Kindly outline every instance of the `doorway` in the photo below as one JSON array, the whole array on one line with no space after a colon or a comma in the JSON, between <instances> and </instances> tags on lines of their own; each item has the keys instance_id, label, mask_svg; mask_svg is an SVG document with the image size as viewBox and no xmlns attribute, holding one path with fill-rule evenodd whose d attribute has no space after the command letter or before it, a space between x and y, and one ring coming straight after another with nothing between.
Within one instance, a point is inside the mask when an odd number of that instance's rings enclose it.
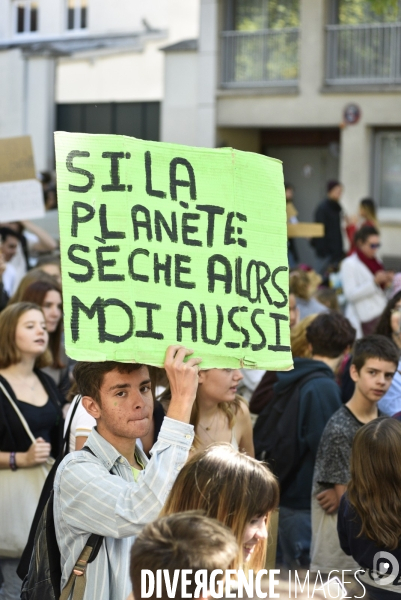
<instances>
[{"instance_id":1,"label":"doorway","mask_svg":"<svg viewBox=\"0 0 401 600\"><path fill-rule=\"evenodd\" d=\"M294 186L294 203L298 212L298 220L313 223L315 208L325 197L327 180L339 178L339 130L301 130L301 133L294 131L286 130L284 135L277 130L263 132L262 137L264 141L262 148L264 154L278 159L283 162L284 180ZM314 264L314 252L307 239L297 238L295 242L298 252L300 262L312 265Z\"/></svg>"}]
</instances>

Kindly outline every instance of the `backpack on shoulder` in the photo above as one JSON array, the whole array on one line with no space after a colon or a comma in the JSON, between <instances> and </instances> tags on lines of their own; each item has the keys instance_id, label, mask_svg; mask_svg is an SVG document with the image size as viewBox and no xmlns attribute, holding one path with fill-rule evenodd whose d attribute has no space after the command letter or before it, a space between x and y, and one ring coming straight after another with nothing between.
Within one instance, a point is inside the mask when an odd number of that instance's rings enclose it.
<instances>
[{"instance_id":1,"label":"backpack on shoulder","mask_svg":"<svg viewBox=\"0 0 401 600\"><path fill-rule=\"evenodd\" d=\"M67 600L73 590L72 600L82 600L84 595L86 582L86 566L95 559L103 542L103 536L92 534L89 538L78 560L75 565L67 583L62 592L60 591L61 577L60 551L57 542L54 522L53 505L53 489L38 524L34 541L34 552L29 567L28 573L24 579L21 592L21 600Z\"/></svg>"},{"instance_id":2,"label":"backpack on shoulder","mask_svg":"<svg viewBox=\"0 0 401 600\"><path fill-rule=\"evenodd\" d=\"M53 489L54 480L57 469L65 455L69 453L69 439L71 423L80 400L80 396L76 401L64 439L63 447L65 449L56 460L46 480L33 521L28 541L17 570L18 575L23 579L20 600L67 600L73 591L72 600L82 600L85 590L87 565L95 559L103 542L103 536L92 534L87 541L63 591L61 593L61 556L57 541L55 529L53 507L54 494ZM93 454L89 448L85 447L83 449Z\"/></svg>"},{"instance_id":3,"label":"backpack on shoulder","mask_svg":"<svg viewBox=\"0 0 401 600\"><path fill-rule=\"evenodd\" d=\"M309 373L300 379L293 385L286 388L279 393L275 393L272 399L258 416L253 432L253 436L255 451L255 457L259 460L267 463L272 471L279 480L281 493L287 489L299 467L303 458L300 454L298 436L299 401L301 388L310 380L327 377L318 373Z\"/></svg>"}]
</instances>

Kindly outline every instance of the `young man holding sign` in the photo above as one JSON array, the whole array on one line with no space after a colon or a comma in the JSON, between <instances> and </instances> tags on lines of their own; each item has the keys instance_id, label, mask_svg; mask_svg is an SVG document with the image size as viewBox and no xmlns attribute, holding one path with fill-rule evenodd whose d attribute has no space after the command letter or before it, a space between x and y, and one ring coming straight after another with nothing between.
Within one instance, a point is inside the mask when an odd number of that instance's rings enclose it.
<instances>
[{"instance_id":1,"label":"young man holding sign","mask_svg":"<svg viewBox=\"0 0 401 600\"><path fill-rule=\"evenodd\" d=\"M62 576L61 589L65 587L90 535L95 534L105 537L96 559L87 566L84 600L125 600L130 593L129 570L129 555L133 540L145 524L157 517L176 477L187 458L193 439L193 427L188 424L198 385L198 368L201 358L184 359L193 352L181 346L169 346L164 364L172 391L172 400L150 460L135 446L136 440L147 433L152 416L153 404L148 368L144 365L109 361L96 363L78 363L74 371L84 407L96 420L97 426L91 433L86 444L87 450L71 453L63 460L57 472L54 487L54 513L57 539L61 555Z\"/></svg>"}]
</instances>

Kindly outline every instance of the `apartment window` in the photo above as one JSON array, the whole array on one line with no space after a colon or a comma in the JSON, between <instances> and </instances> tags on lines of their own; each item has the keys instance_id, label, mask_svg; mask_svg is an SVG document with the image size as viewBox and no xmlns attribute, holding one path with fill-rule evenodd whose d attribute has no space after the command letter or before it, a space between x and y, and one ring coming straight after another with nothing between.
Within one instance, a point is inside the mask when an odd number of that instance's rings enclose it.
<instances>
[{"instance_id":1,"label":"apartment window","mask_svg":"<svg viewBox=\"0 0 401 600\"><path fill-rule=\"evenodd\" d=\"M255 31L269 29L279 29L295 27L299 27L299 0L231 0L228 4L228 11L232 14L228 17L229 23L229 29L233 29L239 31Z\"/></svg>"},{"instance_id":2,"label":"apartment window","mask_svg":"<svg viewBox=\"0 0 401 600\"><path fill-rule=\"evenodd\" d=\"M401 130L377 132L375 136L374 169L374 196L381 208L401 208Z\"/></svg>"},{"instance_id":3,"label":"apartment window","mask_svg":"<svg viewBox=\"0 0 401 600\"><path fill-rule=\"evenodd\" d=\"M222 87L247 87L296 85L298 77L299 17L299 0L226 0L226 30L221 33Z\"/></svg>"},{"instance_id":4,"label":"apartment window","mask_svg":"<svg viewBox=\"0 0 401 600\"><path fill-rule=\"evenodd\" d=\"M401 13L401 0L393 0L390 2L358 0L334 0L331 6L332 18L331 20L333 24L346 25L354 25L388 23L392 23L400 21Z\"/></svg>"},{"instance_id":5,"label":"apartment window","mask_svg":"<svg viewBox=\"0 0 401 600\"><path fill-rule=\"evenodd\" d=\"M14 23L15 21L14 31L18 34L29 33L38 31L38 3L28 0L18 0L14 2Z\"/></svg>"},{"instance_id":6,"label":"apartment window","mask_svg":"<svg viewBox=\"0 0 401 600\"><path fill-rule=\"evenodd\" d=\"M326 81L329 85L336 84L401 84L401 63L400 59L401 51L401 0L392 0L391 2L358 0L332 0L330 16L330 23L327 27L327 52Z\"/></svg>"},{"instance_id":7,"label":"apartment window","mask_svg":"<svg viewBox=\"0 0 401 600\"><path fill-rule=\"evenodd\" d=\"M78 30L87 28L87 0L68 0L67 5L67 30Z\"/></svg>"}]
</instances>

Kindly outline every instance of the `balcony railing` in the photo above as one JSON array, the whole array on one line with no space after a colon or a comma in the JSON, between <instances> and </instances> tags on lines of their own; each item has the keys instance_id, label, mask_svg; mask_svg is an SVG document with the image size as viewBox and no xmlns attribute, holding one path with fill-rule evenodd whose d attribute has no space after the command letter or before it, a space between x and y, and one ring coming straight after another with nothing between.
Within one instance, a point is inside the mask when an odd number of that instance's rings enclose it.
<instances>
[{"instance_id":1,"label":"balcony railing","mask_svg":"<svg viewBox=\"0 0 401 600\"><path fill-rule=\"evenodd\" d=\"M327 52L326 83L331 84L357 84L361 83L368 84L392 84L401 83L401 23L359 25L355 26L347 25L327 25Z\"/></svg>"},{"instance_id":2,"label":"balcony railing","mask_svg":"<svg viewBox=\"0 0 401 600\"><path fill-rule=\"evenodd\" d=\"M228 31L222 32L221 48L222 64L222 74L221 83L223 87L233 88L244 87L281 86L297 84L298 76L298 47L299 31L296 27L277 30L262 30L250 32L246 31Z\"/></svg>"}]
</instances>

